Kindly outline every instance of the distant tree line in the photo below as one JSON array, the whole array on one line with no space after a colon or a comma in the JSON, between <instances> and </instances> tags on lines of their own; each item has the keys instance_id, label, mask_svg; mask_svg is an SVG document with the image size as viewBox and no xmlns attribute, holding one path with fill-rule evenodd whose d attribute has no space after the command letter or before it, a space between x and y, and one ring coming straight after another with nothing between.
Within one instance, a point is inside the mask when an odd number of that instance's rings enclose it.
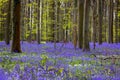
<instances>
[{"instance_id":1,"label":"distant tree line","mask_svg":"<svg viewBox=\"0 0 120 80\"><path fill-rule=\"evenodd\" d=\"M89 45L90 42L93 42L94 48L95 50L95 44L97 41L100 45L104 42L113 43L119 43L120 41L120 0L0 0L0 41L4 41L7 43L5 44L10 44L10 40L12 40L12 46L11 51L14 52L21 52L20 45L20 41L27 41L31 43L33 41L37 41L40 45L43 41L48 42L54 42L56 46L57 41L58 42L72 42L76 48L74 49L79 48L83 50L84 51L88 51L90 50Z\"/></svg>"}]
</instances>

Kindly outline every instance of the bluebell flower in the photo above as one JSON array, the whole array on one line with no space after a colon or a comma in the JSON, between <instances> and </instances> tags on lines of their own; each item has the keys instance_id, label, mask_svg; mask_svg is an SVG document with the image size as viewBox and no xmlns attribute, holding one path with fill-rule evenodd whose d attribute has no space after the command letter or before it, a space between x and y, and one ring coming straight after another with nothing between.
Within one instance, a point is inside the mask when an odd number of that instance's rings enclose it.
<instances>
[{"instance_id":1,"label":"bluebell flower","mask_svg":"<svg viewBox=\"0 0 120 80\"><path fill-rule=\"evenodd\" d=\"M6 80L7 78L6 74L5 76L5 71L4 70L0 68L0 80Z\"/></svg>"}]
</instances>

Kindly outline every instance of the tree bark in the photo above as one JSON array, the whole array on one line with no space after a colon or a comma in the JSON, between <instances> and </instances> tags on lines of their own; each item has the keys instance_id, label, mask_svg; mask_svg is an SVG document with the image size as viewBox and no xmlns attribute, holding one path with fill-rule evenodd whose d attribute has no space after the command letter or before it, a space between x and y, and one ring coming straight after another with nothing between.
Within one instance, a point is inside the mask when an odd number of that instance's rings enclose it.
<instances>
[{"instance_id":1,"label":"tree bark","mask_svg":"<svg viewBox=\"0 0 120 80\"><path fill-rule=\"evenodd\" d=\"M38 36L37 34L38 38L37 37L38 41L37 39L39 45L41 42L41 27L42 23L41 25L42 21L41 23L42 15L42 0L40 1L38 1L38 7L39 5L38 10L38 23L39 21L38 26L38 31L37 32Z\"/></svg>"},{"instance_id":2,"label":"tree bark","mask_svg":"<svg viewBox=\"0 0 120 80\"><path fill-rule=\"evenodd\" d=\"M73 29L73 33L74 45L75 50L77 47L77 36L78 38L77 33L77 14L76 16L77 12L77 0L75 0L74 3L74 19L73 20L74 24Z\"/></svg>"},{"instance_id":3,"label":"tree bark","mask_svg":"<svg viewBox=\"0 0 120 80\"><path fill-rule=\"evenodd\" d=\"M98 43L101 44L102 44L102 22L103 20L102 21L103 17L102 6L103 6L102 1L103 0L98 0Z\"/></svg>"},{"instance_id":4,"label":"tree bark","mask_svg":"<svg viewBox=\"0 0 120 80\"><path fill-rule=\"evenodd\" d=\"M21 7L20 0L14 0L14 4L13 17L13 36L12 47L11 52L16 52L20 53L21 52L20 39L20 9Z\"/></svg>"},{"instance_id":5,"label":"tree bark","mask_svg":"<svg viewBox=\"0 0 120 80\"><path fill-rule=\"evenodd\" d=\"M9 0L8 3L8 8L7 21L7 25L5 31L5 41L8 46L10 42L10 26L11 22L10 24L11 20L10 22L11 18L11 0Z\"/></svg>"},{"instance_id":6,"label":"tree bark","mask_svg":"<svg viewBox=\"0 0 120 80\"><path fill-rule=\"evenodd\" d=\"M95 0L92 1L93 14L93 23L92 32L93 30L92 35L93 47L94 50L95 48L96 44L95 46L96 40L96 31L97 27L96 29L97 24L96 26L97 22L97 1Z\"/></svg>"},{"instance_id":7,"label":"tree bark","mask_svg":"<svg viewBox=\"0 0 120 80\"><path fill-rule=\"evenodd\" d=\"M89 9L90 5L90 0L85 0L84 3L84 11L83 24L83 51L89 51L90 50L89 45L89 37L88 39L89 35L88 37L89 31L89 15L90 7Z\"/></svg>"},{"instance_id":8,"label":"tree bark","mask_svg":"<svg viewBox=\"0 0 120 80\"><path fill-rule=\"evenodd\" d=\"M108 27L109 25L108 30L108 43L113 43L113 0L110 0L109 3L109 14L108 21L109 19L109 24Z\"/></svg>"},{"instance_id":9,"label":"tree bark","mask_svg":"<svg viewBox=\"0 0 120 80\"><path fill-rule=\"evenodd\" d=\"M79 10L78 14L79 18L78 19L78 47L81 48L82 48L83 40L83 19L84 5L84 0L79 0L78 3L78 8L79 8L78 12Z\"/></svg>"},{"instance_id":10,"label":"tree bark","mask_svg":"<svg viewBox=\"0 0 120 80\"><path fill-rule=\"evenodd\" d=\"M118 29L119 25L118 16L118 9L119 5L118 7L119 0L116 0L115 4L116 2L115 10L116 8L115 12L116 10L115 15L115 42L118 43Z\"/></svg>"}]
</instances>

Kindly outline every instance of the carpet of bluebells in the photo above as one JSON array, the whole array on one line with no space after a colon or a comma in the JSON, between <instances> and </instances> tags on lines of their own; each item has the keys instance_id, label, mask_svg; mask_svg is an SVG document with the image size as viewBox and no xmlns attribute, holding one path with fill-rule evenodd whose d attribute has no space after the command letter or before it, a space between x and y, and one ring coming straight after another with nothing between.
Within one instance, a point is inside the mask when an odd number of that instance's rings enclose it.
<instances>
[{"instance_id":1,"label":"carpet of bluebells","mask_svg":"<svg viewBox=\"0 0 120 80\"><path fill-rule=\"evenodd\" d=\"M56 44L56 48L54 48L54 43L50 43L39 44L35 43L21 42L21 45L22 53L11 53L10 50L11 45L6 45L5 42L0 42L0 80L120 80L120 43L115 44L117 43L112 44L104 43L102 45L98 45L98 43L96 43L96 49L93 49L93 43L90 43L90 45L91 51L87 52L82 52L82 50L80 49L74 49L74 47L72 43L68 43L64 45L62 44L64 43L58 43Z\"/></svg>"}]
</instances>

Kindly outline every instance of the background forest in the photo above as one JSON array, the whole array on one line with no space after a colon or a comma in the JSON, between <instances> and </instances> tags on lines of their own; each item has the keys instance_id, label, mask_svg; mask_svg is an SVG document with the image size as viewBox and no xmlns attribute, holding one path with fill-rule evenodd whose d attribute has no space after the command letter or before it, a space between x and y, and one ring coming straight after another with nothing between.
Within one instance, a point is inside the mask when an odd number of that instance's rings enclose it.
<instances>
[{"instance_id":1,"label":"background forest","mask_svg":"<svg viewBox=\"0 0 120 80\"><path fill-rule=\"evenodd\" d=\"M119 73L120 75L120 0L0 0L0 80L120 80Z\"/></svg>"}]
</instances>

